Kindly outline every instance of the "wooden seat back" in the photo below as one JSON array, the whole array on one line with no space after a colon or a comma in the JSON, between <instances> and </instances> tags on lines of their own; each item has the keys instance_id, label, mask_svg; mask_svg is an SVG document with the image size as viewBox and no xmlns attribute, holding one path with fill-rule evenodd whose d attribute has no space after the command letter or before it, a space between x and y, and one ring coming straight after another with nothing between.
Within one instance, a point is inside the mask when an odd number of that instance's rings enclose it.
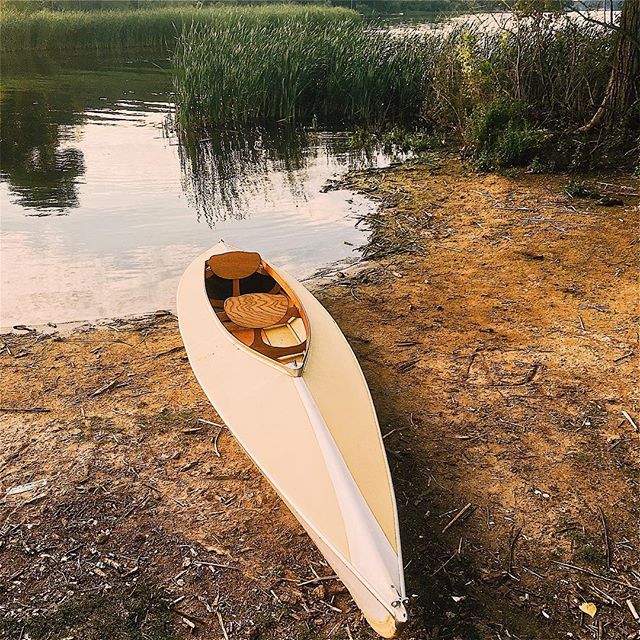
<instances>
[{"instance_id":1,"label":"wooden seat back","mask_svg":"<svg viewBox=\"0 0 640 640\"><path fill-rule=\"evenodd\" d=\"M233 296L240 296L240 280L249 277L258 271L261 263L261 258L258 252L252 252L234 251L226 253L212 256L207 260L207 265L213 274L225 280L232 280Z\"/></svg>"},{"instance_id":2,"label":"wooden seat back","mask_svg":"<svg viewBox=\"0 0 640 640\"><path fill-rule=\"evenodd\" d=\"M228 280L240 280L248 277L254 274L258 269L261 263L261 258L258 252L249 252L235 251L223 254L215 255L208 259L207 263L212 272L219 277Z\"/></svg>"}]
</instances>

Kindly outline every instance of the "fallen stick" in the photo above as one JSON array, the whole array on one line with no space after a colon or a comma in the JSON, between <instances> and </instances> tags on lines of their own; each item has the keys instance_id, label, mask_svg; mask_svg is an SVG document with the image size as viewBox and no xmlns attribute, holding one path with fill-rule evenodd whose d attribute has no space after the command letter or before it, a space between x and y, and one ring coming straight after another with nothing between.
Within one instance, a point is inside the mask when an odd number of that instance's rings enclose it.
<instances>
[{"instance_id":1,"label":"fallen stick","mask_svg":"<svg viewBox=\"0 0 640 640\"><path fill-rule=\"evenodd\" d=\"M628 589L632 589L640 592L640 588L622 581L617 580L606 577L584 568L572 564L554 560L552 560L553 563L563 567L569 569L580 572L605 581L622 586Z\"/></svg>"},{"instance_id":2,"label":"fallen stick","mask_svg":"<svg viewBox=\"0 0 640 640\"><path fill-rule=\"evenodd\" d=\"M218 448L218 440L221 434L223 429L221 427L220 429L212 440L212 443L214 451L217 457L221 457L221 455Z\"/></svg>"},{"instance_id":3,"label":"fallen stick","mask_svg":"<svg viewBox=\"0 0 640 640\"><path fill-rule=\"evenodd\" d=\"M616 600L611 595L595 586L595 584L590 584L587 588L593 593L599 597L601 597L613 604L620 607L620 603Z\"/></svg>"},{"instance_id":4,"label":"fallen stick","mask_svg":"<svg viewBox=\"0 0 640 640\"><path fill-rule=\"evenodd\" d=\"M638 432L638 427L634 421L631 417L627 412L623 410L622 413L623 417L631 424L635 432Z\"/></svg>"},{"instance_id":5,"label":"fallen stick","mask_svg":"<svg viewBox=\"0 0 640 640\"><path fill-rule=\"evenodd\" d=\"M459 555L457 549L453 554L436 569L431 575L432 577L436 575L438 573L452 560L457 556Z\"/></svg>"},{"instance_id":6,"label":"fallen stick","mask_svg":"<svg viewBox=\"0 0 640 640\"><path fill-rule=\"evenodd\" d=\"M187 618L183 615L181 615L181 619L184 624L189 627L192 631L195 630L196 626L194 622Z\"/></svg>"},{"instance_id":7,"label":"fallen stick","mask_svg":"<svg viewBox=\"0 0 640 640\"><path fill-rule=\"evenodd\" d=\"M344 613L343 610L330 604L324 600L320 598L320 602L327 607L332 610L339 613Z\"/></svg>"},{"instance_id":8,"label":"fallen stick","mask_svg":"<svg viewBox=\"0 0 640 640\"><path fill-rule=\"evenodd\" d=\"M160 357L168 355L179 351L184 350L184 347L181 345L172 348L168 350L158 353L153 356L155 360L156 359Z\"/></svg>"},{"instance_id":9,"label":"fallen stick","mask_svg":"<svg viewBox=\"0 0 640 640\"><path fill-rule=\"evenodd\" d=\"M603 540L605 547L606 565L607 569L611 569L611 546L608 533L608 529L606 520L604 512L601 506L598 505L599 512L603 531Z\"/></svg>"},{"instance_id":10,"label":"fallen stick","mask_svg":"<svg viewBox=\"0 0 640 640\"><path fill-rule=\"evenodd\" d=\"M536 362L527 373L520 381L512 382L501 382L490 385L495 387L502 386L523 386L530 383L533 380L540 369L541 365Z\"/></svg>"},{"instance_id":11,"label":"fallen stick","mask_svg":"<svg viewBox=\"0 0 640 640\"><path fill-rule=\"evenodd\" d=\"M226 564L216 563L208 561L195 561L193 564L197 566L210 566L218 568L232 569L236 570L240 570L239 568L232 565Z\"/></svg>"},{"instance_id":12,"label":"fallen stick","mask_svg":"<svg viewBox=\"0 0 640 640\"><path fill-rule=\"evenodd\" d=\"M337 575L333 574L335 575L325 576L320 576L313 579L301 582L298 583L298 586L303 586L311 584L316 584L325 581L335 579L337 579Z\"/></svg>"},{"instance_id":13,"label":"fallen stick","mask_svg":"<svg viewBox=\"0 0 640 640\"><path fill-rule=\"evenodd\" d=\"M113 388L118 382L118 377L111 382L101 387L89 394L89 397L95 397L104 393Z\"/></svg>"},{"instance_id":14,"label":"fallen stick","mask_svg":"<svg viewBox=\"0 0 640 640\"><path fill-rule=\"evenodd\" d=\"M191 620L193 622L198 623L203 625L206 623L203 619L186 612L182 610L176 608L170 605L170 610L184 618Z\"/></svg>"},{"instance_id":15,"label":"fallen stick","mask_svg":"<svg viewBox=\"0 0 640 640\"><path fill-rule=\"evenodd\" d=\"M487 432L475 435L462 435L450 436L455 439L467 441L471 441L479 439L485 436Z\"/></svg>"},{"instance_id":16,"label":"fallen stick","mask_svg":"<svg viewBox=\"0 0 640 640\"><path fill-rule=\"evenodd\" d=\"M47 479L42 479L40 480L34 481L21 485L14 486L10 488L6 491L6 496L16 495L27 492L34 492L34 490L38 489L47 485L48 482Z\"/></svg>"},{"instance_id":17,"label":"fallen stick","mask_svg":"<svg viewBox=\"0 0 640 640\"><path fill-rule=\"evenodd\" d=\"M99 343L103 342L108 343L116 343L123 344L130 347L136 346L122 340L102 339L73 339L61 337L54 340L57 342L86 343Z\"/></svg>"},{"instance_id":18,"label":"fallen stick","mask_svg":"<svg viewBox=\"0 0 640 640\"><path fill-rule=\"evenodd\" d=\"M383 440L390 436L394 433L403 431L412 427L408 427L405 427L395 428L388 432L382 436Z\"/></svg>"},{"instance_id":19,"label":"fallen stick","mask_svg":"<svg viewBox=\"0 0 640 640\"><path fill-rule=\"evenodd\" d=\"M220 423L216 423L205 419L199 418L196 420L201 423L208 424L208 425L220 427L224 427L225 425Z\"/></svg>"},{"instance_id":20,"label":"fallen stick","mask_svg":"<svg viewBox=\"0 0 640 640\"><path fill-rule=\"evenodd\" d=\"M51 409L43 407L0 407L0 412L13 412L36 413L40 413L51 412Z\"/></svg>"},{"instance_id":21,"label":"fallen stick","mask_svg":"<svg viewBox=\"0 0 640 640\"><path fill-rule=\"evenodd\" d=\"M472 507L472 503L467 503L453 518L444 528L441 533L444 533L454 524L461 518L466 514L467 514Z\"/></svg>"},{"instance_id":22,"label":"fallen stick","mask_svg":"<svg viewBox=\"0 0 640 640\"><path fill-rule=\"evenodd\" d=\"M225 627L222 615L220 611L216 611L216 615L217 617L225 640L229 640L227 632L225 628Z\"/></svg>"},{"instance_id":23,"label":"fallen stick","mask_svg":"<svg viewBox=\"0 0 640 640\"><path fill-rule=\"evenodd\" d=\"M512 573L515 549L518 539L521 535L522 527L520 527L513 533L510 542L509 546L508 567L507 573L510 574Z\"/></svg>"}]
</instances>

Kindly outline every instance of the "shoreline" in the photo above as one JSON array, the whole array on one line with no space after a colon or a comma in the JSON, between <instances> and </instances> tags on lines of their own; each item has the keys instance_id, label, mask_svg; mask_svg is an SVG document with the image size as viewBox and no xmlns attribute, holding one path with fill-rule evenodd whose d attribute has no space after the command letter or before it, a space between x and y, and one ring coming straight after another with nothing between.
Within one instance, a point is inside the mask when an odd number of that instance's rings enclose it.
<instances>
[{"instance_id":1,"label":"shoreline","mask_svg":"<svg viewBox=\"0 0 640 640\"><path fill-rule=\"evenodd\" d=\"M78 330L88 331L115 324L121 324L141 322L169 314L175 316L177 310L174 304L168 307L149 311L95 319L83 319L59 322L53 322L34 324L0 325L0 337L7 334L24 335L35 332L46 335L57 333L68 335ZM312 292L316 293L336 282L339 278L352 276L367 268L368 260L360 258L354 258L348 260L338 260L318 269L313 275L299 281ZM368 243L366 240L359 249L365 249ZM16 329L16 327L27 327L24 329ZM372 212L369 216L374 216L376 212Z\"/></svg>"},{"instance_id":2,"label":"shoreline","mask_svg":"<svg viewBox=\"0 0 640 640\"><path fill-rule=\"evenodd\" d=\"M396 491L411 607L407 638L432 640L434 636L493 639L498 628L513 636L537 640L569 634L584 640L601 624L612 640L638 633L627 599L640 611L640 478L638 474L640 401L635 385L640 367L637 231L640 227L639 180L627 175L591 177L593 185L624 203L607 207L589 198L570 198L564 191L569 176L519 173L511 176L475 173L451 158L348 174L345 183L379 201L364 260L336 277L313 282L314 293L335 318L359 359L376 405ZM186 638L197 633L272 640L311 638L373 639L348 595L330 573L304 532L231 437L193 378L173 314L110 320L96 327L81 325L65 335L4 333L0 364L4 382L0 410L0 486L4 561L0 573L11 578L0 609L0 629L39 640L38 627L80 636L142 609L158 638ZM33 481L47 481L31 491L6 497L6 490ZM593 603L596 618L585 616L579 604Z\"/></svg>"}]
</instances>

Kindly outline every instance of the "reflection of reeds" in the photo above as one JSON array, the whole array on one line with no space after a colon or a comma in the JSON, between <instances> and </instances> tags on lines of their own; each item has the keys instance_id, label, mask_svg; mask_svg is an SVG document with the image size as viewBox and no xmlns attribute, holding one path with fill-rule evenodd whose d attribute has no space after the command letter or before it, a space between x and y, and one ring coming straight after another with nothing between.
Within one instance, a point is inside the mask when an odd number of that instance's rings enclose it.
<instances>
[{"instance_id":1,"label":"reflection of reeds","mask_svg":"<svg viewBox=\"0 0 640 640\"><path fill-rule=\"evenodd\" d=\"M515 19L508 29L486 30L466 25L443 31L393 34L357 20L340 21L329 25L296 15L269 27L244 21L184 26L175 54L175 85L178 123L185 128L223 125L232 122L312 121L372 125L389 122L407 122L466 133L473 110L503 100L521 102L534 126L565 126L583 122L596 106L606 85L612 34L597 27L563 18Z\"/></svg>"},{"instance_id":2,"label":"reflection of reeds","mask_svg":"<svg viewBox=\"0 0 640 640\"><path fill-rule=\"evenodd\" d=\"M305 20L320 23L332 23L339 20L358 20L357 14L345 9L333 9L314 6L296 7L289 5L272 5L261 7L248 7L219 6L199 8L190 6L178 7L162 7L134 10L66 11L19 11L7 6L2 7L0 22L2 33L0 47L3 51L33 49L38 50L67 49L90 47L101 49L114 49L130 46L171 46L183 25L206 24L215 27L222 24L229 25L241 22L263 28L291 20L294 16L304 16Z\"/></svg>"},{"instance_id":3,"label":"reflection of reeds","mask_svg":"<svg viewBox=\"0 0 640 640\"><path fill-rule=\"evenodd\" d=\"M183 136L179 149L185 191L200 216L204 217L209 225L231 218L242 219L247 213L247 202L260 191L271 193L274 188L271 182L275 173L280 173L287 193L293 195L298 201L304 199L304 176L302 171L321 154L336 157L340 163L348 167L359 168L374 162L373 154L378 150L372 144L369 148L350 149L348 136L313 132L287 127L275 129L243 129L236 131L212 132L208 138L196 140Z\"/></svg>"}]
</instances>

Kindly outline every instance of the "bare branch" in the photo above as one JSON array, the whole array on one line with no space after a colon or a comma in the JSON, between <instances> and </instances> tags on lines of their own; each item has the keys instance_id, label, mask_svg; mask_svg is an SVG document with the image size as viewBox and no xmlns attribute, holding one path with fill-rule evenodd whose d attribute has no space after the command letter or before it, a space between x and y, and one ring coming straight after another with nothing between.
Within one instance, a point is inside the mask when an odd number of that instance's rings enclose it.
<instances>
[{"instance_id":1,"label":"bare branch","mask_svg":"<svg viewBox=\"0 0 640 640\"><path fill-rule=\"evenodd\" d=\"M623 29L617 24L600 20L589 15L577 8L575 4L567 11L573 12L580 16L584 21L604 27L623 35L639 49L640 49L640 42L634 34L629 33ZM588 12L588 7L584 1L585 0L577 0L584 10Z\"/></svg>"}]
</instances>

